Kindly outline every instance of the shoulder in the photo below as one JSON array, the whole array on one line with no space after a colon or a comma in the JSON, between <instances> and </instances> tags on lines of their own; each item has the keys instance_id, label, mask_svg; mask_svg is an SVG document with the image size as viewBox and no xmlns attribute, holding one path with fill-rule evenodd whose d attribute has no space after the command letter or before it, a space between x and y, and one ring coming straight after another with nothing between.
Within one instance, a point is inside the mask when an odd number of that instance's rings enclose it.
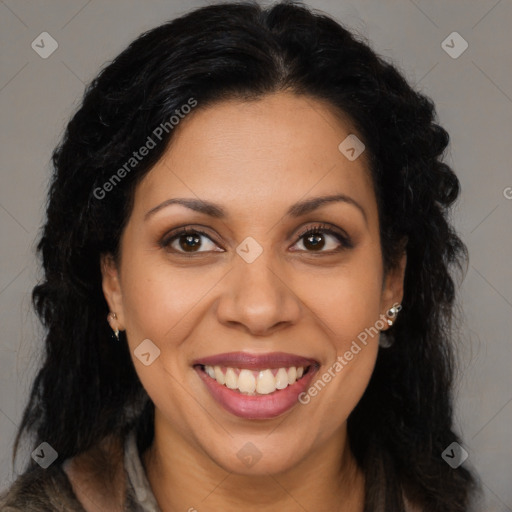
<instances>
[{"instance_id":1,"label":"shoulder","mask_svg":"<svg viewBox=\"0 0 512 512\"><path fill-rule=\"evenodd\" d=\"M17 478L6 491L0 494L0 511L5 512L87 512L122 511L125 486L122 455L119 450L119 446L111 442L103 442L89 450L59 464L53 464L46 469L36 466L30 468Z\"/></svg>"},{"instance_id":2,"label":"shoulder","mask_svg":"<svg viewBox=\"0 0 512 512\"><path fill-rule=\"evenodd\" d=\"M4 512L32 512L55 511L86 512L77 499L61 464L56 464L44 469L38 466L30 469L18 477L7 490L0 495L0 509Z\"/></svg>"},{"instance_id":3,"label":"shoulder","mask_svg":"<svg viewBox=\"0 0 512 512\"><path fill-rule=\"evenodd\" d=\"M64 468L75 493L87 512L103 512L107 510L113 512L124 511L126 496L126 481L124 465L123 440L115 439L106 439L89 450L67 461Z\"/></svg>"}]
</instances>

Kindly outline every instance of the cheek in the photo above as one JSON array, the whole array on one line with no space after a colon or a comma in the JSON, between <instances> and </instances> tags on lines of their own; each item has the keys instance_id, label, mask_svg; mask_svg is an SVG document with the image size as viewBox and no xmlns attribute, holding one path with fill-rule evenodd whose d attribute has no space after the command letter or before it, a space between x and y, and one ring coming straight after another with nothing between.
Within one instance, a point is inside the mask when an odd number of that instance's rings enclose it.
<instances>
[{"instance_id":1,"label":"cheek","mask_svg":"<svg viewBox=\"0 0 512 512\"><path fill-rule=\"evenodd\" d=\"M372 253L360 251L353 257L349 263L327 273L317 274L307 280L303 280L300 286L300 295L307 307L321 320L320 324L324 329L326 336L331 339L340 350L344 350L345 345L355 338L366 329L374 326L381 313L380 309L382 288L382 273L378 255Z\"/></svg>"},{"instance_id":2,"label":"cheek","mask_svg":"<svg viewBox=\"0 0 512 512\"><path fill-rule=\"evenodd\" d=\"M187 411L193 407L190 400L190 393L197 392L194 388L195 382L190 377L186 360L187 352L181 347L198 323L197 313L200 309L200 302L206 293L219 279L205 273L173 268L160 262L143 260L141 256L131 258L129 266L123 274L123 302L126 332L133 362L140 381L150 397L158 408L165 411L174 424L183 426ZM138 347L147 338L159 349L158 356L147 366L137 358Z\"/></svg>"},{"instance_id":3,"label":"cheek","mask_svg":"<svg viewBox=\"0 0 512 512\"><path fill-rule=\"evenodd\" d=\"M324 432L326 436L344 422L359 401L367 386L373 371L378 351L379 330L384 327L380 309L382 278L379 253L361 251L349 265L322 277L317 277L303 286L301 294L307 298L307 305L320 320L318 323L329 346L327 361L322 367L303 397L302 403L310 409L315 417L323 418Z\"/></svg>"},{"instance_id":4,"label":"cheek","mask_svg":"<svg viewBox=\"0 0 512 512\"><path fill-rule=\"evenodd\" d=\"M179 345L191 325L195 309L200 308L200 302L219 280L222 274L216 270L207 270L207 267L191 269L172 267L168 264L141 258L133 260L126 272L126 277L123 281L123 301L127 333L135 338L149 338L161 343Z\"/></svg>"}]
</instances>

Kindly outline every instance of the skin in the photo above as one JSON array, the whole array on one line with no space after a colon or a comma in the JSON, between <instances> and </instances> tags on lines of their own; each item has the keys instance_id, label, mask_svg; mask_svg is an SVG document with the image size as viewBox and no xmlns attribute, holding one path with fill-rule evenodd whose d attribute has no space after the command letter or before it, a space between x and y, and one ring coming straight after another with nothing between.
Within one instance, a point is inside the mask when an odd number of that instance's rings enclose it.
<instances>
[{"instance_id":1,"label":"skin","mask_svg":"<svg viewBox=\"0 0 512 512\"><path fill-rule=\"evenodd\" d=\"M322 101L281 91L256 101L226 101L195 111L181 122L165 155L137 186L133 208L121 240L120 261L102 257L103 289L110 308L118 316L110 325L125 331L138 376L155 405L155 442L142 458L149 481L162 510L235 511L295 511L299 510L363 512L364 475L357 466L347 442L346 421L367 387L378 353L377 335L306 405L298 405L273 420L248 420L231 415L215 402L191 365L196 358L234 351L262 353L284 351L316 359L321 365L318 376L325 373L365 328L373 326L392 305L402 301L406 255L397 268L385 274L382 263L377 204L364 153L351 162L338 149L339 143L355 130ZM365 214L348 202L332 202L298 218L284 216L289 207L300 200L342 193L359 203ZM216 202L226 210L226 217L220 220L176 204L161 208L145 219L146 213L167 200L180 197ZM318 249L299 236L301 229L325 222L349 235L354 247L345 249L333 235L320 232L326 245ZM158 243L175 228L185 225L206 231L193 251L186 252L186 245L175 238L166 249ZM149 339L161 350L159 358L146 367L132 353L144 339ZM256 260L249 264L235 252L238 245L250 235L264 250ZM257 463L248 468L236 455L250 441L263 454Z\"/></svg>"}]
</instances>

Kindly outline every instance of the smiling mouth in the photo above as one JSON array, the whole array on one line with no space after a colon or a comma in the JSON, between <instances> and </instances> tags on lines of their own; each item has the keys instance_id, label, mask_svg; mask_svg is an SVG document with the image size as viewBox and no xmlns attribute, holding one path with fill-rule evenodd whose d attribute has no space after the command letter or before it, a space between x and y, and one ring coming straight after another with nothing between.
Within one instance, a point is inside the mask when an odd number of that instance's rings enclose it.
<instances>
[{"instance_id":1,"label":"smiling mouth","mask_svg":"<svg viewBox=\"0 0 512 512\"><path fill-rule=\"evenodd\" d=\"M216 365L215 366L199 364L195 366L210 378L219 384L231 390L247 396L269 395L285 389L304 378L310 370L312 365L275 368L252 369L231 367Z\"/></svg>"}]
</instances>

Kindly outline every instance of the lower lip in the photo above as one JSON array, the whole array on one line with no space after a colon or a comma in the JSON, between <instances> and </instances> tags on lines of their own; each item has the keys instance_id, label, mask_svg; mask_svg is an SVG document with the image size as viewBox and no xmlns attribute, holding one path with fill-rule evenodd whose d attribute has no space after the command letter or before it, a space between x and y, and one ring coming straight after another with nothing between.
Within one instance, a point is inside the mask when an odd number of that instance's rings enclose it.
<instances>
[{"instance_id":1,"label":"lower lip","mask_svg":"<svg viewBox=\"0 0 512 512\"><path fill-rule=\"evenodd\" d=\"M239 417L247 419L269 419L277 417L286 412L299 403L298 400L299 395L307 389L318 368L311 366L308 372L299 380L282 390L277 390L269 395L246 395L230 389L208 376L200 367L196 367L195 369L213 397L225 410Z\"/></svg>"}]
</instances>

